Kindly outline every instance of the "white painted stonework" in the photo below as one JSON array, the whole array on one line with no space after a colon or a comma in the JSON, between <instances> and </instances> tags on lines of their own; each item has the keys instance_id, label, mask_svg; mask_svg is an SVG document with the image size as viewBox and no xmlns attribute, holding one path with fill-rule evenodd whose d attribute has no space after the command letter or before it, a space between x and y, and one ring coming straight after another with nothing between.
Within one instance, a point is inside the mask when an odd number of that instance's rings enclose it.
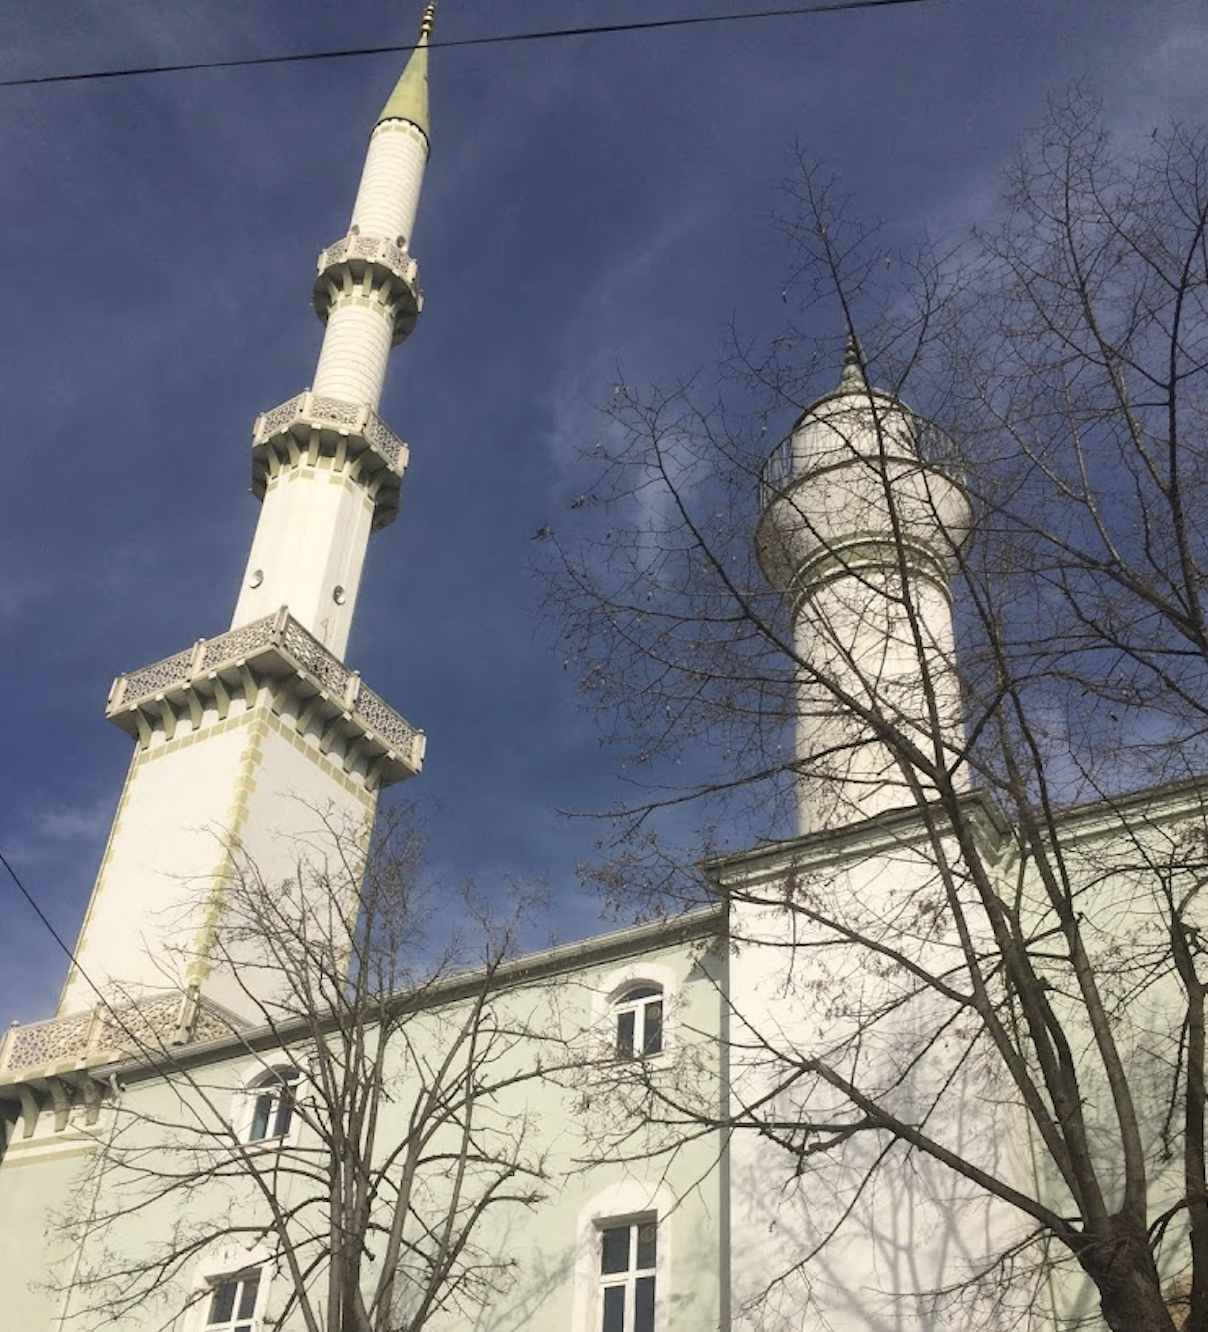
<instances>
[{"instance_id":1,"label":"white painted stonework","mask_svg":"<svg viewBox=\"0 0 1208 1332\"><path fill-rule=\"evenodd\" d=\"M199 985L208 998L250 1021L263 1021L263 1007L281 987L281 978L264 973L251 953L241 960L215 955L213 931L232 877L252 865L267 884L286 883L297 875L300 858L334 849L320 817L321 812L337 827L360 828L365 843L375 797L322 754L316 738L303 739L289 722L278 719L266 695L248 709L236 702L225 722L209 718L195 732L179 726L171 742L162 737L134 757L76 952L79 965L71 969L60 1003L60 1013L78 1012L99 1002L95 985L110 1002Z\"/></svg>"},{"instance_id":2,"label":"white painted stonework","mask_svg":"<svg viewBox=\"0 0 1208 1332\"><path fill-rule=\"evenodd\" d=\"M341 398L351 403L368 405L376 409L379 404L393 337L393 322L379 304L361 304L341 303L330 312L312 390L319 395Z\"/></svg>"},{"instance_id":3,"label":"white painted stonework","mask_svg":"<svg viewBox=\"0 0 1208 1332\"><path fill-rule=\"evenodd\" d=\"M730 934L734 957L730 970L731 1112L738 1121L780 1123L787 1139L807 1148L809 1140L792 1127L803 1122L840 1124L860 1118L837 1091L802 1065L818 1058L912 1123L938 1098L942 1108L926 1126L949 1147L1008 1177L1018 1166L1022 1145L999 1120L997 1100L987 1096L980 1069L961 1070L933 1038L944 1018L927 996L906 999L910 978L876 965L870 947L849 944L785 903L803 902L872 940L911 952L920 966L944 966L946 939L916 927L921 905L942 900L936 852L917 815L907 811L890 826L853 827L842 837L806 838L735 858L721 876L732 892ZM920 1321L920 1299L972 1272L1019 1231L1017 1218L935 1163L895 1147L893 1166L876 1168L886 1137L867 1133L822 1156L809 1157L799 1173L793 1154L753 1128L737 1129L730 1144L731 1250L735 1332L825 1327L830 1332L919 1332L963 1332L965 1309L937 1312Z\"/></svg>"},{"instance_id":4,"label":"white painted stonework","mask_svg":"<svg viewBox=\"0 0 1208 1332\"><path fill-rule=\"evenodd\" d=\"M281 472L268 483L231 627L235 628L284 606L333 654L341 658L347 648L370 535L375 505L367 489L345 471L337 472L328 457L315 465L297 465Z\"/></svg>"},{"instance_id":5,"label":"white painted stonework","mask_svg":"<svg viewBox=\"0 0 1208 1332\"><path fill-rule=\"evenodd\" d=\"M192 667L188 651L157 665L152 674L174 700L143 698L120 721L129 728L137 722L139 742L60 1006L61 1015L107 1001L198 985L205 998L255 1022L281 987L254 949L223 958L215 949L233 875L250 868L270 885L297 878L300 857L334 852L333 833L366 845L380 781L419 767L422 737L407 758L387 732L401 721L369 691L357 691L355 720L343 666L377 504L384 484L393 487L385 519L393 516L404 449L382 458L381 424L370 439L391 347L412 328L419 306L415 264L408 254L426 162L426 48L408 71L422 75L423 97L390 106L413 106L424 127L394 115L378 124L371 137L347 243L324 250L316 306L327 323L312 394L326 423L288 422L255 464L262 509L233 615L232 631L277 618L302 625L331 657L309 663L317 677L243 676L200 689L184 682Z\"/></svg>"},{"instance_id":6,"label":"white painted stonework","mask_svg":"<svg viewBox=\"0 0 1208 1332\"><path fill-rule=\"evenodd\" d=\"M918 796L894 755L875 736L869 717L878 717L919 745L929 759L953 759L961 740L959 686L954 667L951 606L946 585L971 520L967 501L957 484L921 457L918 422L903 404L844 372L846 382L807 411L764 471L764 509L758 531L759 555L770 580L787 596L794 619L794 644L799 663L797 741L799 826L802 833L837 826L913 803Z\"/></svg>"},{"instance_id":7,"label":"white painted stonework","mask_svg":"<svg viewBox=\"0 0 1208 1332\"><path fill-rule=\"evenodd\" d=\"M378 124L371 135L362 176L353 209L351 223L361 234L395 240L402 238L402 247L410 249L429 149L427 139L419 128L407 121L391 119Z\"/></svg>"}]
</instances>

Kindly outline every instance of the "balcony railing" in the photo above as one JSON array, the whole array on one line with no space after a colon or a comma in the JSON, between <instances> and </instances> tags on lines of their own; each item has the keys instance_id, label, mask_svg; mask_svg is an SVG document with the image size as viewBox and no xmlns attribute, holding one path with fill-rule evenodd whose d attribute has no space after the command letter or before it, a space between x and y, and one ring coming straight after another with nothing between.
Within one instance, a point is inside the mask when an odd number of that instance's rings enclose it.
<instances>
[{"instance_id":1,"label":"balcony railing","mask_svg":"<svg viewBox=\"0 0 1208 1332\"><path fill-rule=\"evenodd\" d=\"M351 233L319 253L313 297L315 308L325 321L341 292L348 290L344 280L349 272L357 283L371 270L374 286L380 284L389 290L393 307L394 341L399 342L411 332L423 307L423 296L416 260L392 239Z\"/></svg>"},{"instance_id":2,"label":"balcony railing","mask_svg":"<svg viewBox=\"0 0 1208 1332\"><path fill-rule=\"evenodd\" d=\"M418 771L422 763L426 737L403 718L289 614L285 607L276 612L211 639L201 639L190 649L118 678L114 683L106 710L107 716L135 736L139 730L133 716L139 708L168 694L242 666L263 662L271 675L297 674L310 680L367 738L377 741L382 751L394 756L406 771L386 773L392 781Z\"/></svg>"},{"instance_id":3,"label":"balcony railing","mask_svg":"<svg viewBox=\"0 0 1208 1332\"><path fill-rule=\"evenodd\" d=\"M317 261L317 269L319 273L348 260L360 260L380 265L390 270L418 293L419 289L418 264L412 256L392 240L359 234L350 234L321 251Z\"/></svg>"},{"instance_id":4,"label":"balcony railing","mask_svg":"<svg viewBox=\"0 0 1208 1332\"><path fill-rule=\"evenodd\" d=\"M952 437L934 423L916 415L908 417L914 443L923 462L958 478L962 469L959 450ZM792 484L798 473L798 450L795 446L795 429L770 454L760 469L759 480L759 508L761 513Z\"/></svg>"},{"instance_id":5,"label":"balcony railing","mask_svg":"<svg viewBox=\"0 0 1208 1332\"><path fill-rule=\"evenodd\" d=\"M191 993L171 994L115 1006L99 1005L91 1010L28 1024L12 1024L0 1041L0 1076L12 1076L34 1070L61 1071L66 1067L107 1062L142 1053L153 1054L171 1047L221 1038L243 1025L226 1011Z\"/></svg>"},{"instance_id":6,"label":"balcony railing","mask_svg":"<svg viewBox=\"0 0 1208 1332\"><path fill-rule=\"evenodd\" d=\"M253 447L262 446L297 423L303 423L321 430L326 429L343 436L357 436L365 440L384 461L400 474L405 468L408 457L408 446L393 432L370 406L318 395L306 391L258 417L253 428Z\"/></svg>"}]
</instances>

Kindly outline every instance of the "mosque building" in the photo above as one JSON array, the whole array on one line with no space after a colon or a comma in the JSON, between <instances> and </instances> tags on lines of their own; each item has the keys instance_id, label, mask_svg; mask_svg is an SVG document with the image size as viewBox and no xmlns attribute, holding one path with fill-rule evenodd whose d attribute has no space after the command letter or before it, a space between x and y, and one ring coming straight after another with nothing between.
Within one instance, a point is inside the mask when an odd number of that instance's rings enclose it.
<instances>
[{"instance_id":1,"label":"mosque building","mask_svg":"<svg viewBox=\"0 0 1208 1332\"><path fill-rule=\"evenodd\" d=\"M922 1315L920 1302L1010 1244L1018 1215L1004 1204L971 1198L966 1180L905 1151L873 1178L878 1150L856 1139L816 1172L794 1126L827 1091L807 1053L845 1041L842 1013L823 1001L809 946L810 914L789 909L792 899L847 900L872 938L963 861L941 801L904 772L878 721L886 712L938 766L961 748L950 584L972 514L959 479L928 459L922 423L894 396L869 385L854 341L836 386L807 410L771 456L752 538L771 584L787 599L799 662L799 834L706 867L716 904L672 919L444 975L382 1009L393 1036L375 1075L390 1094L374 1103L370 1162L324 1109L318 1085L338 1063L315 1053L351 1039L338 1000L327 1014L299 1014L299 994L327 994L326 976L300 977L313 956L265 936L272 921L312 930L322 921L312 964L360 956L355 883L365 867L380 791L421 773L427 739L345 661L366 556L397 515L409 449L378 414L390 354L416 329L424 305L413 241L432 141L428 79L431 6L418 43L373 127L346 234L321 251L313 306L326 329L312 384L254 422L252 490L262 506L229 628L115 680L105 712L134 742L134 752L56 1015L12 1028L0 1046L0 1287L7 1322L25 1332L119 1326L124 1332L257 1332L308 1327L338 1271L356 1277L341 1328L637 1332L965 1327L960 1303ZM919 1097L952 1111L944 1129L955 1143L981 1143L1005 1178L1024 1178L1030 1142L1022 1124L1008 1124L978 1094L980 1069L956 1068L943 1095L893 1058L908 1050L926 1007L909 1001L862 1056L893 1068L887 1103L908 1120ZM826 953L828 983L865 1005L900 982L892 970ZM368 1233L333 1215L330 1163L341 1150L366 1176ZM1012 847L999 815L974 789L954 796L985 845L1001 842L1006 867ZM1171 824L1199 809L1199 793L1174 793L1143 817ZM1116 837L1100 810L1070 815L1085 846ZM278 913L249 920L249 877ZM919 944L918 962L947 947L934 933Z\"/></svg>"}]
</instances>

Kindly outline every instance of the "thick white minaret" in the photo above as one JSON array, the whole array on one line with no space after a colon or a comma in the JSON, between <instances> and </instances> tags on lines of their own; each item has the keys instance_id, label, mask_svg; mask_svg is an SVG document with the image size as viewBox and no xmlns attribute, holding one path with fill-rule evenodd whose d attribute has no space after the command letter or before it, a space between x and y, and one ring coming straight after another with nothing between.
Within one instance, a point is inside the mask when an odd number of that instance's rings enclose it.
<instances>
[{"instance_id":1,"label":"thick white minaret","mask_svg":"<svg viewBox=\"0 0 1208 1332\"><path fill-rule=\"evenodd\" d=\"M970 508L961 487L932 461L939 440L895 397L867 385L853 340L839 386L809 407L763 469L757 547L764 571L789 602L797 667L796 771L800 836L716 862L710 873L730 902L729 1101L736 1128L730 1142L732 1319L735 1332L759 1332L771 1311L778 1326L854 1332L957 1328L962 1321L918 1304L961 1272L984 1269L1001 1216L932 1161L887 1149L887 1138L858 1130L865 1117L836 1084L845 1080L905 1123L915 1123L938 1103L946 1122L934 1127L957 1152L995 1150L994 1098L985 1095L979 1062L950 1063L943 1038L945 1011L911 977L905 958L923 974L947 974L953 944L935 907L960 872L960 855L942 820L919 807L936 793L927 764L957 770L962 738L948 582L969 529ZM795 1164L777 1136L803 1153Z\"/></svg>"},{"instance_id":2,"label":"thick white minaret","mask_svg":"<svg viewBox=\"0 0 1208 1332\"><path fill-rule=\"evenodd\" d=\"M250 863L267 884L302 883L302 892L321 893L314 875L298 872L301 858L317 865L330 850L331 827L366 845L380 788L420 770L425 739L343 663L371 531L394 520L408 450L377 415L389 351L413 330L423 301L410 245L429 148L428 44L433 6L428 6L414 52L372 132L348 234L320 254L313 301L326 329L313 387L257 419L253 433L253 490L263 505L230 631L115 681L107 714L138 742L60 1004L62 1015L97 1003L191 990L249 1020L260 1020L281 986L251 939L234 945L220 933L235 876Z\"/></svg>"},{"instance_id":3,"label":"thick white minaret","mask_svg":"<svg viewBox=\"0 0 1208 1332\"><path fill-rule=\"evenodd\" d=\"M839 387L810 406L764 468L757 544L766 576L789 599L798 667L797 751L799 831L810 832L852 823L925 796L932 785L913 763L902 763L903 745L914 746L921 762L953 767L963 739L948 584L969 525L969 505L959 485L924 456L925 425L896 398L866 383L852 339ZM895 733L894 744L884 743L885 730Z\"/></svg>"}]
</instances>

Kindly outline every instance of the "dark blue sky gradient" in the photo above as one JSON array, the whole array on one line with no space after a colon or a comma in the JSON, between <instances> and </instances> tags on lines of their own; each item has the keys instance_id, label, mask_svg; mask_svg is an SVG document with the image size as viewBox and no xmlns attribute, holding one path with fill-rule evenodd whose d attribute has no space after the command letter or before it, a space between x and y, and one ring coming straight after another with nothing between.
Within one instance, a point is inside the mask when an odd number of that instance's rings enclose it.
<instances>
[{"instance_id":1,"label":"dark blue sky gradient","mask_svg":"<svg viewBox=\"0 0 1208 1332\"><path fill-rule=\"evenodd\" d=\"M897 234L954 235L995 211L999 174L1020 135L1077 79L1104 98L1108 120L1126 139L1172 117L1201 116L1208 30L1201 0L950 0L900 9L432 53L433 149L415 242L428 301L417 332L394 356L382 414L413 447L399 522L374 538L348 661L429 736L429 764L414 790L439 802L432 852L440 869L494 886L508 873L547 878L556 904L549 928L566 938L594 931L599 909L575 878L595 831L554 811L606 806L616 789L610 761L537 614L534 531L561 523L576 492L575 454L594 440L617 366L641 381L670 381L713 361L732 317L753 333L772 331L783 312L784 259L769 221L794 143L838 166L864 212L893 219ZM251 421L310 383L321 332L309 301L315 254L345 232L368 130L400 67L391 56L362 59L0 91L0 263L4 477L0 497L0 845L63 933L74 941L129 757L129 742L102 717L109 679L226 629L258 510L248 488ZM9 0L0 13L0 77L408 41L420 7L355 0L173 0ZM443 0L438 37L728 10L716 0L530 0L525 5ZM0 1014L29 1021L53 1011L64 963L11 884L0 886Z\"/></svg>"}]
</instances>

